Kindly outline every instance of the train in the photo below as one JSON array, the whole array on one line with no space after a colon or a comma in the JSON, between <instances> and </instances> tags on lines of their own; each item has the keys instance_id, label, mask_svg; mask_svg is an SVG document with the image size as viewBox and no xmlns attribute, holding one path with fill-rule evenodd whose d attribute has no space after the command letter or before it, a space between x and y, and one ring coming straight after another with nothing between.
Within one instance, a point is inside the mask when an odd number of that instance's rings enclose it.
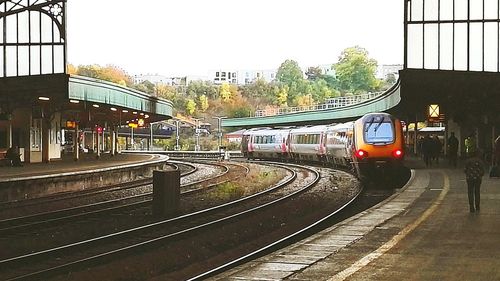
<instances>
[{"instance_id":1,"label":"train","mask_svg":"<svg viewBox=\"0 0 500 281\"><path fill-rule=\"evenodd\" d=\"M284 128L255 128L246 130L242 135L241 152L249 160L259 159L300 162L305 161L311 161L326 165L351 169L358 177L363 178L376 176L375 171L384 171L388 174L397 170L403 165L405 153L403 127L401 121L393 115L381 112L379 113L369 113L354 121L343 123L334 124Z\"/></svg>"}]
</instances>

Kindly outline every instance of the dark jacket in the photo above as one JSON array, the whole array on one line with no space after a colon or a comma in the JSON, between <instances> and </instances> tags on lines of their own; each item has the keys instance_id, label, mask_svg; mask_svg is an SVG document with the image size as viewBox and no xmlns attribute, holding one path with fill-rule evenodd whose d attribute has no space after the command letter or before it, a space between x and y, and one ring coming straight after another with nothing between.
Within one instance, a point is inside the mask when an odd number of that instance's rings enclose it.
<instances>
[{"instance_id":1,"label":"dark jacket","mask_svg":"<svg viewBox=\"0 0 500 281\"><path fill-rule=\"evenodd\" d=\"M481 180L483 175L484 175L484 165L483 161L479 158L474 156L468 159L465 164L464 170L466 177L467 180Z\"/></svg>"}]
</instances>

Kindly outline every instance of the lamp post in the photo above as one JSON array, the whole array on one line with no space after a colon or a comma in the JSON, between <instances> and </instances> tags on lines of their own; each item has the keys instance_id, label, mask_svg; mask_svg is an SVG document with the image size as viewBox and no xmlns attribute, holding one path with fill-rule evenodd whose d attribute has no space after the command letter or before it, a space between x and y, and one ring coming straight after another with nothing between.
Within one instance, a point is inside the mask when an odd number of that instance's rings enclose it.
<instances>
[{"instance_id":1,"label":"lamp post","mask_svg":"<svg viewBox=\"0 0 500 281\"><path fill-rule=\"evenodd\" d=\"M195 140L196 142L195 147L195 151L200 151L199 138L200 133L199 132L199 121L201 120L197 119L193 119L195 120Z\"/></svg>"},{"instance_id":2,"label":"lamp post","mask_svg":"<svg viewBox=\"0 0 500 281\"><path fill-rule=\"evenodd\" d=\"M175 120L176 128L176 144L174 148L175 151L179 151L180 150L179 141L179 120Z\"/></svg>"},{"instance_id":3,"label":"lamp post","mask_svg":"<svg viewBox=\"0 0 500 281\"><path fill-rule=\"evenodd\" d=\"M218 129L217 133L218 135L218 143L219 151L220 151L222 144L222 132L221 127L222 119L227 117L223 116L217 117L212 117L215 119L217 119Z\"/></svg>"}]
</instances>

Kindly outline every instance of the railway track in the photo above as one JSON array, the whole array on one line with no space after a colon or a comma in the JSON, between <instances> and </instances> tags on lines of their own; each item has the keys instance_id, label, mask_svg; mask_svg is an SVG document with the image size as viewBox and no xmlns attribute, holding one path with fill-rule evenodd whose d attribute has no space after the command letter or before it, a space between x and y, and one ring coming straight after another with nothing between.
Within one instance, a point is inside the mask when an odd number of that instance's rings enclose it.
<instances>
[{"instance_id":1,"label":"railway track","mask_svg":"<svg viewBox=\"0 0 500 281\"><path fill-rule=\"evenodd\" d=\"M51 203L88 196L100 195L100 194L132 189L152 182L153 181L149 178L144 179L132 182L119 184L100 188L87 189L76 192L70 192L59 194L50 195L38 198L29 199L21 201L5 202L0 203L0 211L4 212L10 209L15 209L26 208L31 206ZM197 167L192 164L178 161L169 161L168 165L175 170L180 168L182 176L187 176L197 171Z\"/></svg>"},{"instance_id":2,"label":"railway track","mask_svg":"<svg viewBox=\"0 0 500 281\"><path fill-rule=\"evenodd\" d=\"M125 211L130 209L149 208L152 198L152 192L147 192L130 196L73 207L18 217L0 220L0 233L4 235L11 233L16 233L28 228L31 232L35 230L34 227L46 226L57 223L61 223L65 221L70 221L90 216L97 216L107 212ZM223 169L223 172L208 179L194 181L181 185L181 194L186 195L206 189L221 183L221 181L216 180L229 172L229 167L226 165L216 164ZM198 168L191 164L184 164L194 168L186 172L182 173L180 177L185 177L195 172ZM147 187L152 189L152 182L150 179L148 183L138 183L133 186L137 187ZM248 172L246 167L240 166L240 170L244 173ZM132 188L129 185L126 189ZM100 190L98 194L103 193Z\"/></svg>"},{"instance_id":3,"label":"railway track","mask_svg":"<svg viewBox=\"0 0 500 281\"><path fill-rule=\"evenodd\" d=\"M5 280L39 279L54 275L80 269L84 267L95 265L121 257L148 250L167 243L174 243L178 240L208 229L219 228L225 225L282 203L301 194L316 184L320 178L319 172L313 169L287 164L287 168L293 176L277 185L271 188L253 195L226 204L142 226L91 239L36 252L0 260L0 268L7 269L0 272Z\"/></svg>"}]
</instances>

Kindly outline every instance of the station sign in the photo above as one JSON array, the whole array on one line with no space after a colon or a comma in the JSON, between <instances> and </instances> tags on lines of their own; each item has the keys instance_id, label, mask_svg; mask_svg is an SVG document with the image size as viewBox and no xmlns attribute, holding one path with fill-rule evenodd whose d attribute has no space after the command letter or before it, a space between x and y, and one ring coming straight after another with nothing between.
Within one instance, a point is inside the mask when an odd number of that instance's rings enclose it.
<instances>
[{"instance_id":1,"label":"station sign","mask_svg":"<svg viewBox=\"0 0 500 281\"><path fill-rule=\"evenodd\" d=\"M433 122L436 123L441 122L445 122L445 114L440 112L440 108L439 105L435 104L432 104L428 106L427 118L429 122Z\"/></svg>"},{"instance_id":2,"label":"station sign","mask_svg":"<svg viewBox=\"0 0 500 281\"><path fill-rule=\"evenodd\" d=\"M128 123L128 126L131 128L138 128L138 124L136 123Z\"/></svg>"},{"instance_id":3,"label":"station sign","mask_svg":"<svg viewBox=\"0 0 500 281\"><path fill-rule=\"evenodd\" d=\"M76 128L76 122L74 121L67 120L65 126L68 129L72 129Z\"/></svg>"}]
</instances>

